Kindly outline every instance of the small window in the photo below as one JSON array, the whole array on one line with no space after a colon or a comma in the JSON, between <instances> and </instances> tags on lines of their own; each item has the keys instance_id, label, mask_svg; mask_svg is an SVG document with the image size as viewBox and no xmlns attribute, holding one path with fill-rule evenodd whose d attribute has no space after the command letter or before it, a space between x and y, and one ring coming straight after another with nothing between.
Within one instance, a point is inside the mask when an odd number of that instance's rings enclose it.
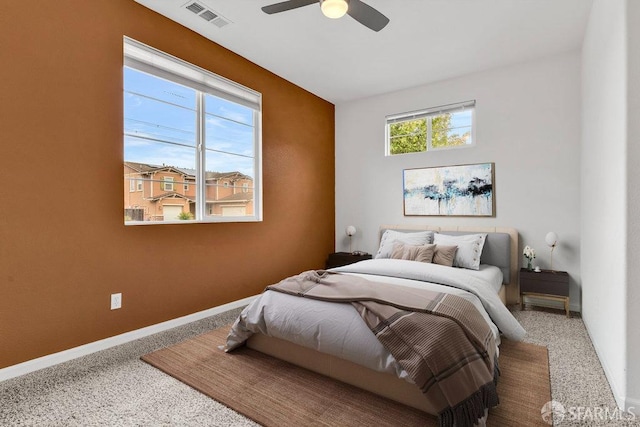
<instances>
[{"instance_id":1,"label":"small window","mask_svg":"<svg viewBox=\"0 0 640 427\"><path fill-rule=\"evenodd\" d=\"M129 180L129 190L130 192L134 192L136 189L135 185L135 180L130 178L128 178Z\"/></svg>"},{"instance_id":2,"label":"small window","mask_svg":"<svg viewBox=\"0 0 640 427\"><path fill-rule=\"evenodd\" d=\"M136 180L137 191L142 191L143 189L143 181L141 179L137 179L139 180Z\"/></svg>"},{"instance_id":3,"label":"small window","mask_svg":"<svg viewBox=\"0 0 640 427\"><path fill-rule=\"evenodd\" d=\"M475 100L462 103L453 104L390 116L386 117L386 155L394 155L473 146L474 144Z\"/></svg>"},{"instance_id":4,"label":"small window","mask_svg":"<svg viewBox=\"0 0 640 427\"><path fill-rule=\"evenodd\" d=\"M188 192L189 188L189 185L186 181L183 185L183 190L186 192Z\"/></svg>"},{"instance_id":5,"label":"small window","mask_svg":"<svg viewBox=\"0 0 640 427\"><path fill-rule=\"evenodd\" d=\"M163 190L166 191L174 191L174 183L173 185L174 178L172 177L163 177Z\"/></svg>"}]
</instances>

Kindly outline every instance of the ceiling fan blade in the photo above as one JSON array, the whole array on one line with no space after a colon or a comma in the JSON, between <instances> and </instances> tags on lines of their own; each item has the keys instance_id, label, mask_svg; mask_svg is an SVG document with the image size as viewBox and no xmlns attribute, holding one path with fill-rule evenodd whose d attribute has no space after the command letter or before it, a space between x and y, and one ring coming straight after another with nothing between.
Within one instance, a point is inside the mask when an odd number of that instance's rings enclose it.
<instances>
[{"instance_id":1,"label":"ceiling fan blade","mask_svg":"<svg viewBox=\"0 0 640 427\"><path fill-rule=\"evenodd\" d=\"M389 19L384 15L374 8L366 4L359 0L349 0L349 7L347 13L354 19L372 30L377 32L384 28L389 23Z\"/></svg>"},{"instance_id":2,"label":"ceiling fan blade","mask_svg":"<svg viewBox=\"0 0 640 427\"><path fill-rule=\"evenodd\" d=\"M319 0L289 0L278 3L262 7L262 11L268 14L272 14L286 11L313 4L319 2Z\"/></svg>"}]
</instances>

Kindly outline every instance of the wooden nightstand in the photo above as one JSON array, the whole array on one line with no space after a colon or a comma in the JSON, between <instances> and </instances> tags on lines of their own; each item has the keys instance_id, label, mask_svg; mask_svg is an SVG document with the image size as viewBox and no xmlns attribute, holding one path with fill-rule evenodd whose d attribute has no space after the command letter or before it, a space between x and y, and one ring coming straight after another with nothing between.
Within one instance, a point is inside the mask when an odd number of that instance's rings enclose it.
<instances>
[{"instance_id":1,"label":"wooden nightstand","mask_svg":"<svg viewBox=\"0 0 640 427\"><path fill-rule=\"evenodd\" d=\"M521 310L525 306L524 297L529 296L559 301L563 302L567 317L570 317L569 304L569 274L563 271L543 270L536 272L529 270L521 267L519 276L520 288Z\"/></svg>"},{"instance_id":2,"label":"wooden nightstand","mask_svg":"<svg viewBox=\"0 0 640 427\"><path fill-rule=\"evenodd\" d=\"M372 259L372 254L362 254L356 255L349 252L336 252L329 255L326 261L326 269L347 265L363 260Z\"/></svg>"}]
</instances>

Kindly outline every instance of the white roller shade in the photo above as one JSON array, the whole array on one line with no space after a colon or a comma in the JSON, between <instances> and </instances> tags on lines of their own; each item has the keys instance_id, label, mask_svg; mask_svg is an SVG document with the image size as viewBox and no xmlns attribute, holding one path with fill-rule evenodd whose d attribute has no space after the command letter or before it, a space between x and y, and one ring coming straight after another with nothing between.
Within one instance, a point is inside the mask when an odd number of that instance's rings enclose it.
<instances>
[{"instance_id":1,"label":"white roller shade","mask_svg":"<svg viewBox=\"0 0 640 427\"><path fill-rule=\"evenodd\" d=\"M475 107L475 100L473 100L464 102L439 106L421 110L386 116L386 123L390 124L423 118L433 116L441 115L447 113L453 113L463 111L466 109L471 109Z\"/></svg>"},{"instance_id":2,"label":"white roller shade","mask_svg":"<svg viewBox=\"0 0 640 427\"><path fill-rule=\"evenodd\" d=\"M239 104L260 112L261 97L260 93L204 69L191 64L136 41L125 37L124 42L124 65L165 79Z\"/></svg>"}]
</instances>

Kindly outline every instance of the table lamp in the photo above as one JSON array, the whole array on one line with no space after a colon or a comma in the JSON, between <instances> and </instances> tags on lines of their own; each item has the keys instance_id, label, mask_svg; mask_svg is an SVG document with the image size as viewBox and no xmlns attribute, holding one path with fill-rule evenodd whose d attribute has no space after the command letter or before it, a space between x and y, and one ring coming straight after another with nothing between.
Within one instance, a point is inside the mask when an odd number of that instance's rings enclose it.
<instances>
[{"instance_id":1,"label":"table lamp","mask_svg":"<svg viewBox=\"0 0 640 427\"><path fill-rule=\"evenodd\" d=\"M548 246L550 246L550 269L553 270L553 252L557 244L558 235L554 232L550 232L546 234L545 240Z\"/></svg>"},{"instance_id":2,"label":"table lamp","mask_svg":"<svg viewBox=\"0 0 640 427\"><path fill-rule=\"evenodd\" d=\"M352 236L354 236L356 234L357 230L355 226L351 225L350 225L348 226L347 226L345 231L347 236L349 236L349 252L352 253Z\"/></svg>"}]
</instances>

